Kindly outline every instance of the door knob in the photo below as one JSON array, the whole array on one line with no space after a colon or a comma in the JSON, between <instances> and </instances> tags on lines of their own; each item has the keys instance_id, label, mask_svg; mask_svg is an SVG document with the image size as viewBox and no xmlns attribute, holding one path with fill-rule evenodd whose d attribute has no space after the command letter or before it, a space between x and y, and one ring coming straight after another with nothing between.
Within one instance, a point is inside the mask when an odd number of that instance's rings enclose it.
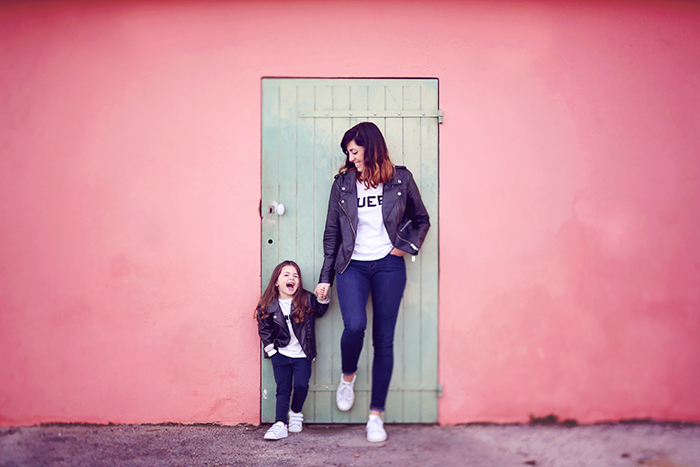
<instances>
[{"instance_id":1,"label":"door knob","mask_svg":"<svg viewBox=\"0 0 700 467\"><path fill-rule=\"evenodd\" d=\"M269 205L268 208L268 213L271 214L275 214L275 213L281 216L286 212L286 209L284 205L273 202L273 204Z\"/></svg>"}]
</instances>

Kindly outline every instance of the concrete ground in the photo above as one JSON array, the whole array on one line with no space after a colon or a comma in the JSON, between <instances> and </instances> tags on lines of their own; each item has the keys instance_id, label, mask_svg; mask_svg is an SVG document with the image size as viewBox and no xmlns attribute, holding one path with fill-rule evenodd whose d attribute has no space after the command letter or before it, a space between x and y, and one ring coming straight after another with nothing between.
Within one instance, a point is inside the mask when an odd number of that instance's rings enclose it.
<instances>
[{"instance_id":1,"label":"concrete ground","mask_svg":"<svg viewBox=\"0 0 700 467\"><path fill-rule=\"evenodd\" d=\"M432 425L387 425L389 440L375 444L365 441L363 425L306 425L303 432L279 441L264 441L263 436L268 426L166 425L49 425L30 427L0 428L0 467L30 466L54 467L73 466L199 466L214 467L237 466L283 467L328 466L473 466L485 467L532 466L612 467L617 466L700 467L700 426L656 423L608 424L568 427L560 425L474 425L445 427Z\"/></svg>"}]
</instances>

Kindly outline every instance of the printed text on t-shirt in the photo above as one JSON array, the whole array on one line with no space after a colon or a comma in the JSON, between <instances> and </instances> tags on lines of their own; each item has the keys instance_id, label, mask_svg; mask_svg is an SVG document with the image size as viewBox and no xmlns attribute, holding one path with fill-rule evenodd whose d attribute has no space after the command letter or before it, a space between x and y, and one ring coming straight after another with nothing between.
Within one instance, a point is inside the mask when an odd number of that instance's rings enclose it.
<instances>
[{"instance_id":1,"label":"printed text on t-shirt","mask_svg":"<svg viewBox=\"0 0 700 467\"><path fill-rule=\"evenodd\" d=\"M383 199L383 195L377 195L379 196L370 195L372 196L358 197L358 208L371 207L381 206Z\"/></svg>"}]
</instances>

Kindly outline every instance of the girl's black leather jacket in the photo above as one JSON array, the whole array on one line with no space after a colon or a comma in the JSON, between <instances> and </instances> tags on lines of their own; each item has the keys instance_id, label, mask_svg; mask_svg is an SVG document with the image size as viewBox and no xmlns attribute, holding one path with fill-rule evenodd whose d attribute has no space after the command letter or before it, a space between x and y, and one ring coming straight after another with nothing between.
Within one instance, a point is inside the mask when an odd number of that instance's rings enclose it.
<instances>
[{"instance_id":1,"label":"girl's black leather jacket","mask_svg":"<svg viewBox=\"0 0 700 467\"><path fill-rule=\"evenodd\" d=\"M324 251L324 260L321 270L319 283L333 284L335 272L342 273L350 263L355 244L358 224L358 214L356 180L356 171L351 171L336 176L331 189L323 241ZM410 171L405 166L395 166L394 176L384 184L382 206L382 211L385 228L394 247L415 255L422 245L430 226L429 215L423 203L417 186Z\"/></svg>"},{"instance_id":2,"label":"girl's black leather jacket","mask_svg":"<svg viewBox=\"0 0 700 467\"><path fill-rule=\"evenodd\" d=\"M291 337L286 323L286 319L277 300L268 307L268 315L261 319L261 312L258 308L258 332L264 347L266 357L271 357L280 348L285 347L289 344ZM313 360L317 355L315 335L315 319L324 315L328 308L328 303L323 304L318 302L316 296L311 292L304 290L308 306L312 309L313 313L306 314L306 320L299 324L290 316L289 318L294 332L308 360ZM295 311L293 301L291 311Z\"/></svg>"}]
</instances>

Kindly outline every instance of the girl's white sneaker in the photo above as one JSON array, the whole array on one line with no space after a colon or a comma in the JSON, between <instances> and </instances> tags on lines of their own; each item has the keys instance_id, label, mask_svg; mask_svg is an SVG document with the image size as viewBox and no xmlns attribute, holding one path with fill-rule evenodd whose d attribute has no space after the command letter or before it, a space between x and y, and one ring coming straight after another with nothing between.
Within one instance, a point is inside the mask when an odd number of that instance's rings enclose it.
<instances>
[{"instance_id":1,"label":"girl's white sneaker","mask_svg":"<svg viewBox=\"0 0 700 467\"><path fill-rule=\"evenodd\" d=\"M302 431L303 427L303 413L296 413L290 410L289 415L289 424L288 431L292 433L298 433Z\"/></svg>"},{"instance_id":2,"label":"girl's white sneaker","mask_svg":"<svg viewBox=\"0 0 700 467\"><path fill-rule=\"evenodd\" d=\"M383 421L379 416L371 414L369 416L369 420L366 426L366 437L369 442L384 442L387 438L387 434L383 427Z\"/></svg>"},{"instance_id":3,"label":"girl's white sneaker","mask_svg":"<svg viewBox=\"0 0 700 467\"><path fill-rule=\"evenodd\" d=\"M289 437L288 436L288 432L287 427L283 422L279 421L274 424L269 428L264 436L264 439L269 440L277 440Z\"/></svg>"}]
</instances>

